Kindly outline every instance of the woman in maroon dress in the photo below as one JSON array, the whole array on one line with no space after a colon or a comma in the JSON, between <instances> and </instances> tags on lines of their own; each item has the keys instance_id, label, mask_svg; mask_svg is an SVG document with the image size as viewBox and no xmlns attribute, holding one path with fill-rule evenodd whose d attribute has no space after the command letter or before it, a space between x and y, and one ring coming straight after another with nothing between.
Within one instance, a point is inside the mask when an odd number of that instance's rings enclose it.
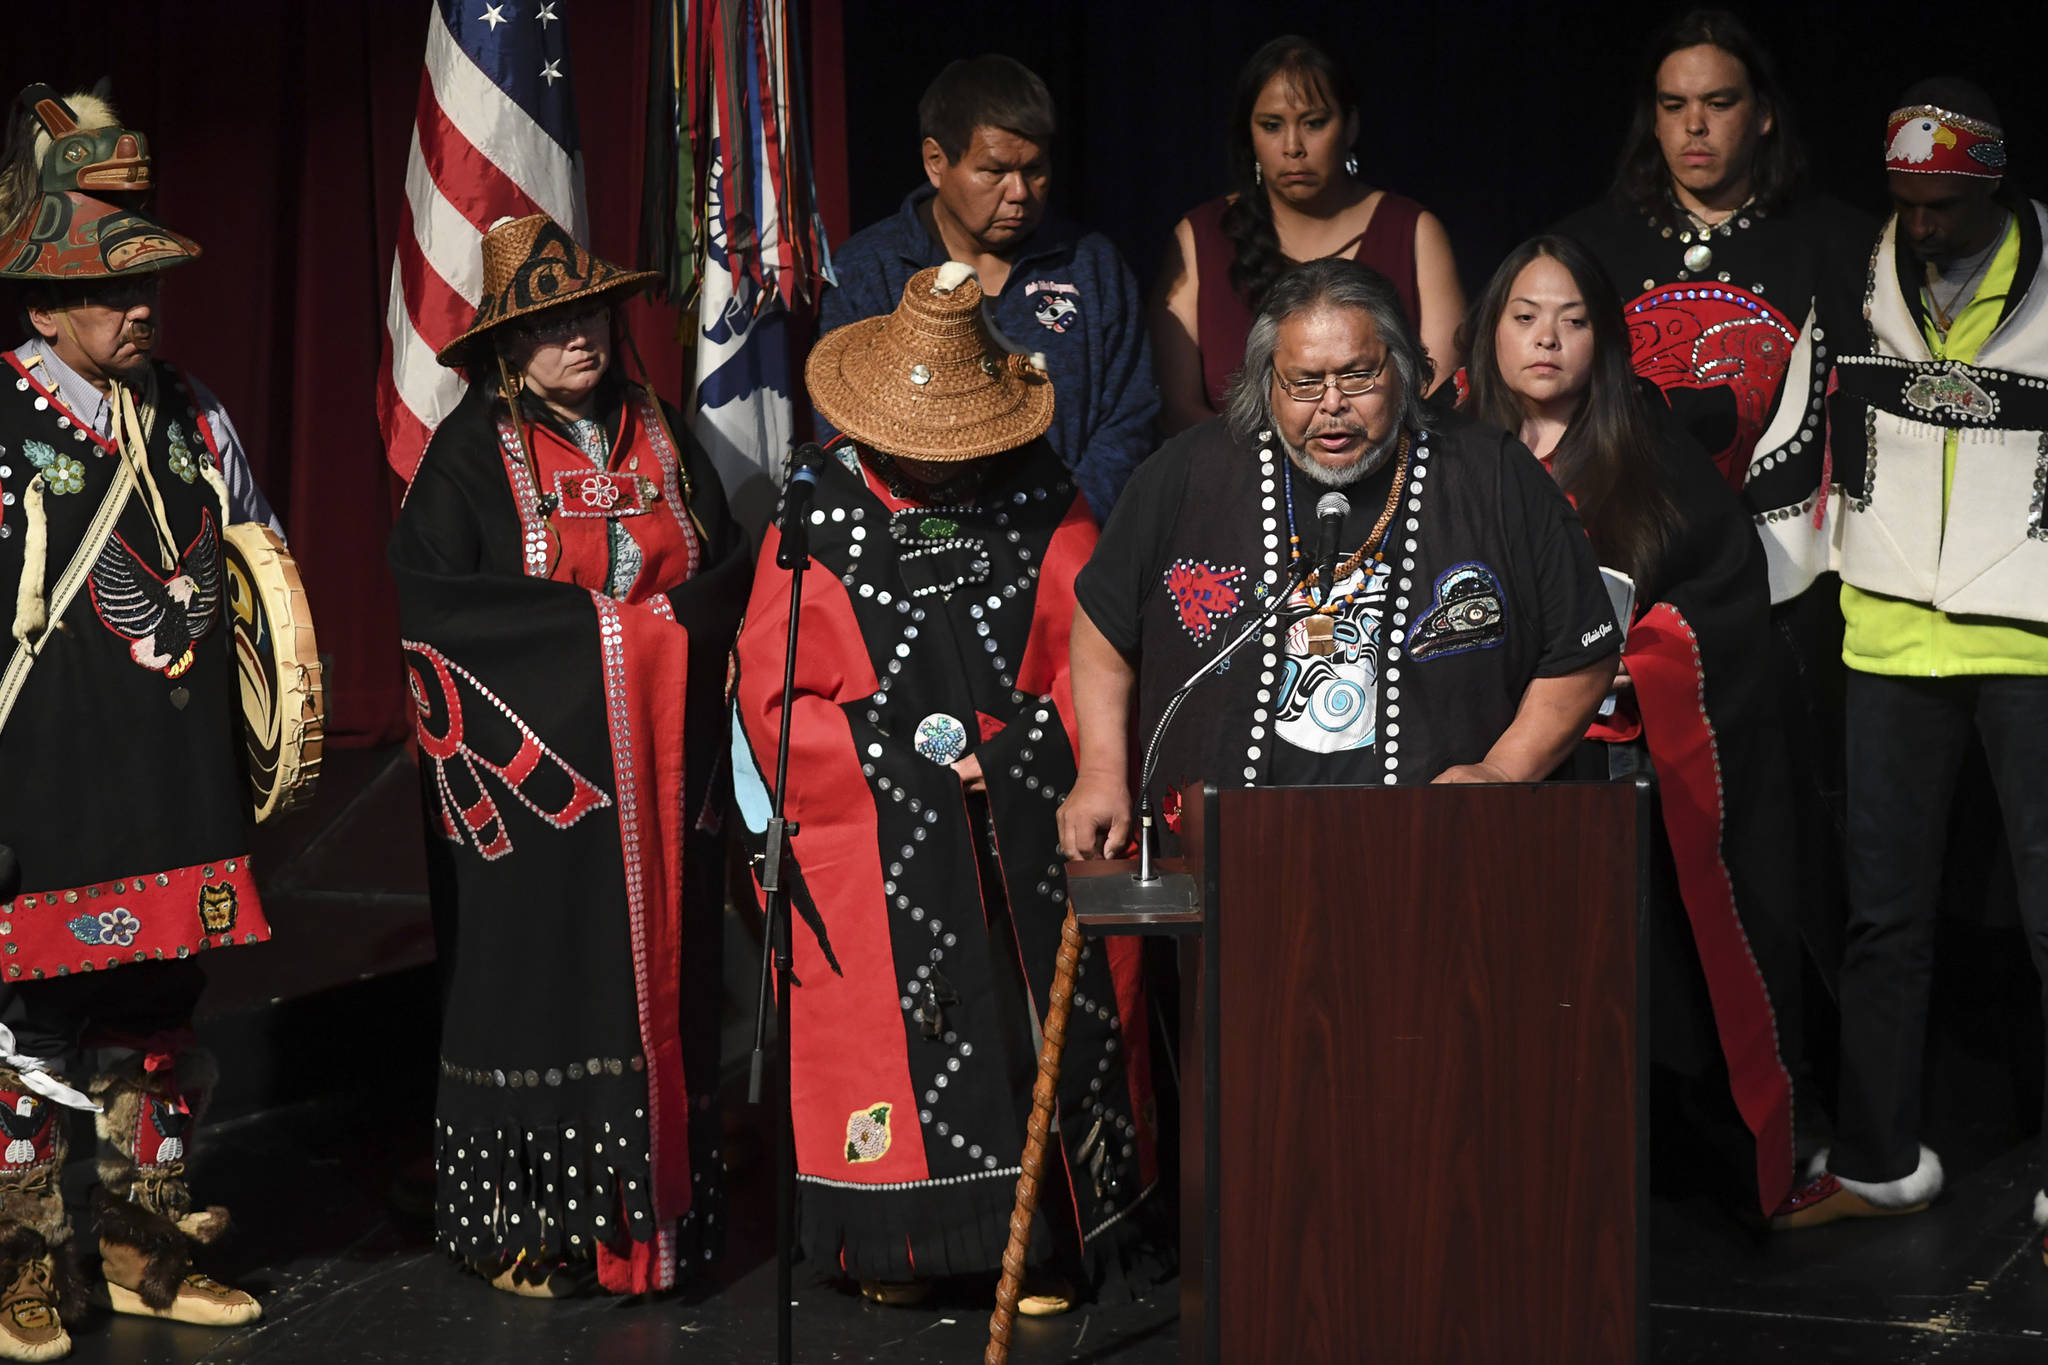
<instances>
[{"instance_id":1,"label":"woman in maroon dress","mask_svg":"<svg viewBox=\"0 0 2048 1365\"><path fill-rule=\"evenodd\" d=\"M1329 56L1309 40L1289 34L1272 40L1256 52L1239 74L1229 144L1235 192L1194 208L1177 226L1153 308L1152 335L1164 433L1171 434L1220 412L1228 379L1241 363L1246 335L1265 291L1292 264L1321 257L1348 256L1381 271L1393 282L1430 355L1439 383L1457 369L1462 359L1455 336L1465 306L1448 237L1441 223L1417 202L1362 180L1355 148L1360 121L1349 79Z\"/></svg>"}]
</instances>

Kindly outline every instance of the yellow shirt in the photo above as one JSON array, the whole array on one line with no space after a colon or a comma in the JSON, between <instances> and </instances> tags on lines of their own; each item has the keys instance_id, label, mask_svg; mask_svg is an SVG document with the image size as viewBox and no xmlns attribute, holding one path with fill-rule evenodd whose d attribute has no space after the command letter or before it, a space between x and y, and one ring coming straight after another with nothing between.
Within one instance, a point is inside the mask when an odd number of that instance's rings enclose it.
<instances>
[{"instance_id":1,"label":"yellow shirt","mask_svg":"<svg viewBox=\"0 0 2048 1365\"><path fill-rule=\"evenodd\" d=\"M2048 675L2048 626L1993 617L1953 616L1922 603L1872 593L1844 584L1840 595L1845 624L1843 659L1847 666L1869 673L1922 677L1985 674ZM1971 363L1996 326L2017 272L2019 249L2018 221L2011 219L1979 289L1943 338L1930 315L1924 326L1934 359ZM1958 450L1957 434L1950 430L1944 440L1944 518L1953 482Z\"/></svg>"}]
</instances>

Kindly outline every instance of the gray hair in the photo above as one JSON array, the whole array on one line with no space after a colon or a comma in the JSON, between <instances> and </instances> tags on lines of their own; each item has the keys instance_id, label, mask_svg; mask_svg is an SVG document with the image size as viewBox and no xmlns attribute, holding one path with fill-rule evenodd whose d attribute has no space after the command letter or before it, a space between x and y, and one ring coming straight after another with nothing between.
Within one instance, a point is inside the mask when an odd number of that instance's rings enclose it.
<instances>
[{"instance_id":1,"label":"gray hair","mask_svg":"<svg viewBox=\"0 0 2048 1365\"><path fill-rule=\"evenodd\" d=\"M1434 370L1393 284L1379 272L1348 258L1324 258L1293 267L1273 284L1248 334L1243 364L1230 380L1225 413L1230 430L1241 440L1252 441L1275 424L1270 401L1273 357L1279 328L1287 320L1322 307L1359 309L1369 315L1401 382L1400 427L1411 430L1426 430L1431 422L1422 397Z\"/></svg>"}]
</instances>

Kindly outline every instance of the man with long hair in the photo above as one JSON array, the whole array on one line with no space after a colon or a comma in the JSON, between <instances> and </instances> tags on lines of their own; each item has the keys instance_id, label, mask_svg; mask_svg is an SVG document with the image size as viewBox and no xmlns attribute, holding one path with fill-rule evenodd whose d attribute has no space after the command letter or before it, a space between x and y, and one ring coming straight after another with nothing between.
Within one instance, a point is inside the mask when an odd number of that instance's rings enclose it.
<instances>
[{"instance_id":1,"label":"man with long hair","mask_svg":"<svg viewBox=\"0 0 2048 1365\"><path fill-rule=\"evenodd\" d=\"M1591 549L1568 502L1518 441L1495 428L1423 403L1431 367L1392 283L1357 261L1331 257L1295 267L1274 284L1252 329L1226 414L1182 432L1142 466L1078 581L1071 642L1073 691L1080 722L1079 775L1058 817L1067 857L1116 856L1132 831L1126 741L1149 733L1179 683L1286 593L1276 624L1233 666L1194 691L1161 743L1152 797L1174 825L1178 790L1194 779L1241 786L1540 781L1574 746L1613 679L1620 634ZM1301 580L1299 565L1317 543L1320 506L1333 490L1343 493L1336 565Z\"/></svg>"},{"instance_id":2,"label":"man with long hair","mask_svg":"<svg viewBox=\"0 0 2048 1365\"><path fill-rule=\"evenodd\" d=\"M1131 472L1150 450L1158 398L1136 280L1108 239L1047 212L1057 111L1041 78L1009 56L988 54L949 63L929 85L919 104L922 182L905 197L898 213L851 236L833 257L838 284L822 296L820 334L893 311L913 274L952 261L974 267L987 320L1008 351L1041 355L1059 400L1046 440L1069 468L1096 517L1107 517Z\"/></svg>"},{"instance_id":3,"label":"man with long hair","mask_svg":"<svg viewBox=\"0 0 2048 1365\"><path fill-rule=\"evenodd\" d=\"M1773 609L1771 645L1791 764L1797 834L1783 870L1805 908L1802 933L1825 977L1840 957L1841 626L1818 504L1825 466L1824 391L1833 351L1858 323L1863 272L1876 224L1803 184L1805 162L1788 97L1770 53L1738 18L1723 10L1702 9L1683 14L1658 32L1648 49L1627 138L1610 195L1558 226L1597 258L1622 301L1637 373L1659 387L1677 420L1709 454L1750 515L1764 547ZM1800 1018L1788 1016L1787 1056L1796 1063Z\"/></svg>"}]
</instances>

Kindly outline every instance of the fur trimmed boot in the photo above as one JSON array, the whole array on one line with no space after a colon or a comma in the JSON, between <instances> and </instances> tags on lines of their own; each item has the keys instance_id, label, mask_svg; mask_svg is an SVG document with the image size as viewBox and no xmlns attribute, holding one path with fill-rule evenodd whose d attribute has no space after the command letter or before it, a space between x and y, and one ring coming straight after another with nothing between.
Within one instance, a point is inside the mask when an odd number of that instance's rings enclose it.
<instances>
[{"instance_id":1,"label":"fur trimmed boot","mask_svg":"<svg viewBox=\"0 0 2048 1365\"><path fill-rule=\"evenodd\" d=\"M75 1321L86 1302L58 1181L68 1147L61 1106L26 1085L18 1071L0 1066L0 1127L6 1142L0 1153L0 1359L34 1361L57 1359L69 1353L72 1342L63 1325L67 1315Z\"/></svg>"},{"instance_id":2,"label":"fur trimmed boot","mask_svg":"<svg viewBox=\"0 0 2048 1365\"><path fill-rule=\"evenodd\" d=\"M1831 1149L1821 1148L1809 1166L1808 1182L1793 1193L1772 1217L1770 1226L1781 1231L1818 1226L1843 1219L1895 1216L1924 1211L1943 1188L1944 1175L1940 1160L1932 1150L1922 1144L1916 1169L1904 1178L1882 1182L1864 1182L1834 1175L1826 1169Z\"/></svg>"},{"instance_id":3,"label":"fur trimmed boot","mask_svg":"<svg viewBox=\"0 0 2048 1365\"><path fill-rule=\"evenodd\" d=\"M184 1176L189 1143L217 1074L210 1054L191 1048L172 1059L162 1053L137 1058L119 1071L96 1077L88 1090L105 1107L97 1122L100 1136L115 1154L100 1159L101 1186L93 1198L109 1304L118 1312L216 1326L239 1325L259 1318L262 1310L252 1296L219 1283L191 1269L192 1246L213 1243L227 1230L228 1213L218 1206L195 1208Z\"/></svg>"}]
</instances>

